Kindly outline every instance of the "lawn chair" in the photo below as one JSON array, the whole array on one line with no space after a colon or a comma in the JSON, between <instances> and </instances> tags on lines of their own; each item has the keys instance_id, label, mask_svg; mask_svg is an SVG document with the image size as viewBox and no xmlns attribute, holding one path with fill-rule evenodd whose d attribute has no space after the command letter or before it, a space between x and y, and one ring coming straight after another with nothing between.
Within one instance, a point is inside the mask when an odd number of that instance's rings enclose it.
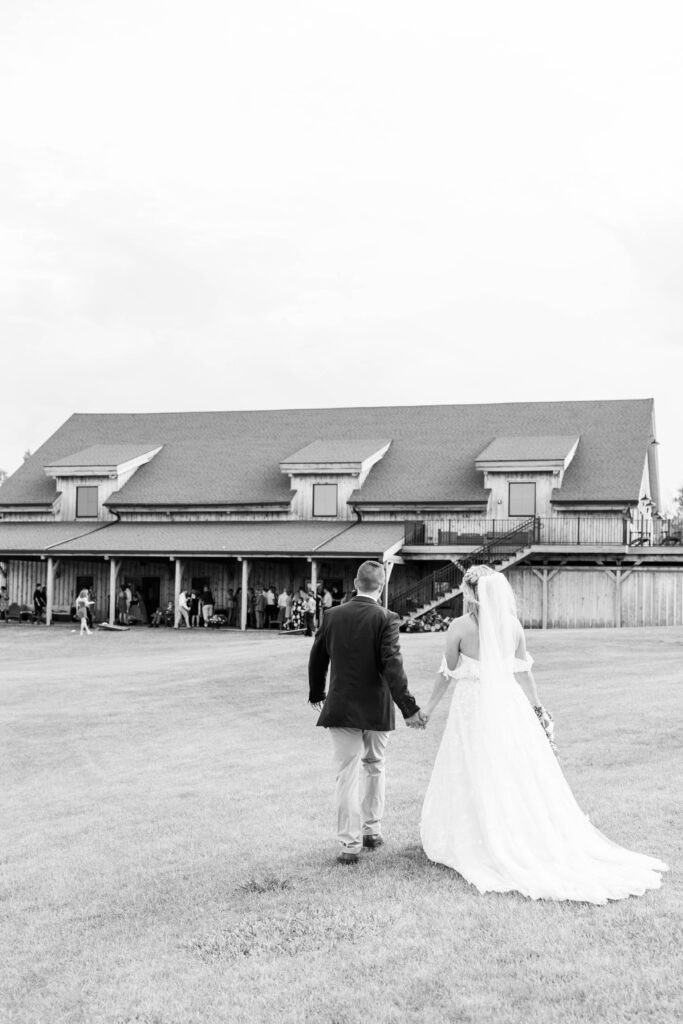
<instances>
[{"instance_id":1,"label":"lawn chair","mask_svg":"<svg viewBox=\"0 0 683 1024\"><path fill-rule=\"evenodd\" d=\"M15 602L12 602L7 609L6 614L6 620L8 623L11 619L15 619L20 622L22 621L22 613L19 604Z\"/></svg>"}]
</instances>

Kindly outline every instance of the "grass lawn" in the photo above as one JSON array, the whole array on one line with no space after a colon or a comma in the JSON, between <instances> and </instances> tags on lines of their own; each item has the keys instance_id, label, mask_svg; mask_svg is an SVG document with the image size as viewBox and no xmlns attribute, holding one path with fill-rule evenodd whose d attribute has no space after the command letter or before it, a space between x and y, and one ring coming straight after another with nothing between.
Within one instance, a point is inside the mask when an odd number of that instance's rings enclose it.
<instances>
[{"instance_id":1,"label":"grass lawn","mask_svg":"<svg viewBox=\"0 0 683 1024\"><path fill-rule=\"evenodd\" d=\"M417 836L421 802L446 715L448 696L424 734L399 727L389 743L385 846L351 869L336 866L330 741L306 703L306 638L139 629L80 638L65 626L0 625L2 891L0 895L0 1019L11 1024L271 1024L372 1024L650 1022L680 1021L681 851L682 628L529 633L542 700L554 713L563 768L584 810L615 842L663 858L671 867L661 890L603 907L532 902L516 895L480 897L459 875L426 861ZM402 644L412 690L425 703L439 662L443 635L404 636Z\"/></svg>"}]
</instances>

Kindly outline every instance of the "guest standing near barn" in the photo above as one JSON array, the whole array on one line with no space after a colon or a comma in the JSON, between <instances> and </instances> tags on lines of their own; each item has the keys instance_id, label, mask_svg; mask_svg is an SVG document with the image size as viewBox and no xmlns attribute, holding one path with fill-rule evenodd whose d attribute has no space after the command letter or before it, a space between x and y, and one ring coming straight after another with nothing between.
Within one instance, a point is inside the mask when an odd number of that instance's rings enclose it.
<instances>
[{"instance_id":1,"label":"guest standing near barn","mask_svg":"<svg viewBox=\"0 0 683 1024\"><path fill-rule=\"evenodd\" d=\"M309 591L307 595L304 598L304 611L305 633L306 636L312 636L316 611L316 598L312 591Z\"/></svg>"},{"instance_id":2,"label":"guest standing near barn","mask_svg":"<svg viewBox=\"0 0 683 1024\"><path fill-rule=\"evenodd\" d=\"M241 599L241 590L238 590L236 595L232 588L229 588L227 592L226 604L227 624L230 628L235 625L235 611L237 606Z\"/></svg>"},{"instance_id":3,"label":"guest standing near barn","mask_svg":"<svg viewBox=\"0 0 683 1024\"><path fill-rule=\"evenodd\" d=\"M201 612L203 624L204 626L208 626L209 619L213 616L215 604L213 594L208 586L204 586L203 589L201 599Z\"/></svg>"},{"instance_id":4,"label":"guest standing near barn","mask_svg":"<svg viewBox=\"0 0 683 1024\"><path fill-rule=\"evenodd\" d=\"M33 623L39 622L43 622L43 615L46 605L45 599L42 586L38 584L35 589L33 595L33 604L34 608L33 619Z\"/></svg>"},{"instance_id":5,"label":"guest standing near barn","mask_svg":"<svg viewBox=\"0 0 683 1024\"><path fill-rule=\"evenodd\" d=\"M80 623L80 636L86 635L92 635L92 632L88 625L88 607L93 603L90 598L88 589L82 589L78 595L76 601L76 616Z\"/></svg>"},{"instance_id":6,"label":"guest standing near barn","mask_svg":"<svg viewBox=\"0 0 683 1024\"><path fill-rule=\"evenodd\" d=\"M126 587L125 583L121 583L117 599L117 606L118 620L120 625L128 625L128 602L126 596Z\"/></svg>"},{"instance_id":7,"label":"guest standing near barn","mask_svg":"<svg viewBox=\"0 0 683 1024\"><path fill-rule=\"evenodd\" d=\"M286 588L283 588L279 594L277 600L277 606L278 622L281 628L287 620L287 605L288 597Z\"/></svg>"},{"instance_id":8,"label":"guest standing near barn","mask_svg":"<svg viewBox=\"0 0 683 1024\"><path fill-rule=\"evenodd\" d=\"M186 627L190 629L190 603L187 591L185 589L180 592L178 600L178 613L177 620L175 623L175 628L179 628L181 618L184 622Z\"/></svg>"},{"instance_id":9,"label":"guest standing near barn","mask_svg":"<svg viewBox=\"0 0 683 1024\"><path fill-rule=\"evenodd\" d=\"M193 628L197 628L200 624L200 614L199 607L200 603L199 596L196 590L192 589L189 600L190 610L189 612L190 616L190 624Z\"/></svg>"}]
</instances>

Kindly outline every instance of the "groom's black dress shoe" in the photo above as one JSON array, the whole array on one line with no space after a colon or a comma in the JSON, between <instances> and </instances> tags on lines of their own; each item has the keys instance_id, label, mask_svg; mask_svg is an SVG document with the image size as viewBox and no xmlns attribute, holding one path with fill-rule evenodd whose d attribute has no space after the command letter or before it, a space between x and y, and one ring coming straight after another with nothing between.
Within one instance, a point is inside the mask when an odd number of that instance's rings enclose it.
<instances>
[{"instance_id":1,"label":"groom's black dress shoe","mask_svg":"<svg viewBox=\"0 0 683 1024\"><path fill-rule=\"evenodd\" d=\"M337 858L337 863L345 865L350 865L357 864L359 860L359 855L354 853L348 852L342 852Z\"/></svg>"},{"instance_id":2,"label":"groom's black dress shoe","mask_svg":"<svg viewBox=\"0 0 683 1024\"><path fill-rule=\"evenodd\" d=\"M384 841L381 835L363 835L363 847L370 849L375 849L383 845Z\"/></svg>"}]
</instances>

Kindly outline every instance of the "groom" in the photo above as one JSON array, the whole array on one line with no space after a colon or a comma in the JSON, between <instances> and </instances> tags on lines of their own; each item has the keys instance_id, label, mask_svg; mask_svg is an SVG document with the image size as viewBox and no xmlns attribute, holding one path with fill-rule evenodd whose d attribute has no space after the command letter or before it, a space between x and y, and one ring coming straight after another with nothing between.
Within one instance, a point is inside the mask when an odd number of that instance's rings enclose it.
<instances>
[{"instance_id":1,"label":"groom","mask_svg":"<svg viewBox=\"0 0 683 1024\"><path fill-rule=\"evenodd\" d=\"M347 603L327 609L313 643L309 661L309 703L319 709L324 702L317 725L328 728L332 739L336 776L336 796L338 835L341 847L338 863L357 864L362 847L374 849L382 845L381 823L384 806L385 778L385 751L389 732L395 728L393 703L397 704L409 728L423 728L426 721L409 690L399 646L399 616L378 604L386 581L383 566L377 561L365 561L359 566L354 584L358 595ZM363 762L363 797L360 801L359 769ZM326 696L326 675L331 662L329 692Z\"/></svg>"}]
</instances>

